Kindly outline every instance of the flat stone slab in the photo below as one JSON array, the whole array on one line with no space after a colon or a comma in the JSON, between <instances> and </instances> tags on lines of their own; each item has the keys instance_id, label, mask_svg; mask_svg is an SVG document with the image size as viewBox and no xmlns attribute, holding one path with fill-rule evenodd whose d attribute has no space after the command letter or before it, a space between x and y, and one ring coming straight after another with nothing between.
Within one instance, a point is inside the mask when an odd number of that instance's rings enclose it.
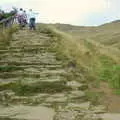
<instances>
[{"instance_id":1,"label":"flat stone slab","mask_svg":"<svg viewBox=\"0 0 120 120\"><path fill-rule=\"evenodd\" d=\"M0 118L5 118L18 119L33 120L53 120L54 115L55 113L53 109L41 106L27 106L19 105L21 106L17 106L2 108L1 106L0 111Z\"/></svg>"},{"instance_id":2,"label":"flat stone slab","mask_svg":"<svg viewBox=\"0 0 120 120\"><path fill-rule=\"evenodd\" d=\"M99 115L101 116L102 120L120 120L120 113L107 113Z\"/></svg>"},{"instance_id":3,"label":"flat stone slab","mask_svg":"<svg viewBox=\"0 0 120 120\"><path fill-rule=\"evenodd\" d=\"M74 103L69 103L67 107L67 108L77 110L88 110L90 106L90 102L87 102L78 104Z\"/></svg>"},{"instance_id":4,"label":"flat stone slab","mask_svg":"<svg viewBox=\"0 0 120 120\"><path fill-rule=\"evenodd\" d=\"M67 99L66 97L62 98L54 98L50 97L46 99L45 102L52 103L56 102L60 103L64 103L68 100Z\"/></svg>"},{"instance_id":5,"label":"flat stone slab","mask_svg":"<svg viewBox=\"0 0 120 120\"><path fill-rule=\"evenodd\" d=\"M69 98L74 98L81 97L79 98L85 97L85 92L83 91L79 91L75 90L77 91L72 91L69 96Z\"/></svg>"},{"instance_id":6,"label":"flat stone slab","mask_svg":"<svg viewBox=\"0 0 120 120\"><path fill-rule=\"evenodd\" d=\"M107 112L107 108L106 107L102 105L97 105L99 106L93 106L91 107L91 111L97 114L99 114L106 113Z\"/></svg>"},{"instance_id":7,"label":"flat stone slab","mask_svg":"<svg viewBox=\"0 0 120 120\"><path fill-rule=\"evenodd\" d=\"M45 100L45 102L50 103L58 102L59 103L63 103L67 101L67 97L63 94L55 94L53 95L52 95Z\"/></svg>"},{"instance_id":8,"label":"flat stone slab","mask_svg":"<svg viewBox=\"0 0 120 120\"><path fill-rule=\"evenodd\" d=\"M71 82L67 82L67 85L73 88L74 89L76 89L82 86L83 84L80 83L76 81L69 81Z\"/></svg>"}]
</instances>

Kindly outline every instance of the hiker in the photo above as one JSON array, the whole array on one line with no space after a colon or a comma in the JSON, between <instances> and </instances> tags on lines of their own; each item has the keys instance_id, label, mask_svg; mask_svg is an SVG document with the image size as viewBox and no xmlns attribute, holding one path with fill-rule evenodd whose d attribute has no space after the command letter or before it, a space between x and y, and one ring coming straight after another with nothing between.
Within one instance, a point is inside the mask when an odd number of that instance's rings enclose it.
<instances>
[{"instance_id":1,"label":"hiker","mask_svg":"<svg viewBox=\"0 0 120 120\"><path fill-rule=\"evenodd\" d=\"M25 19L24 21L25 16L23 15L25 15L23 9L21 7L17 14L18 23L20 24L20 27L25 27Z\"/></svg>"},{"instance_id":2,"label":"hiker","mask_svg":"<svg viewBox=\"0 0 120 120\"><path fill-rule=\"evenodd\" d=\"M27 14L25 10L23 11L24 13L23 12L24 16L23 15L24 19L23 17L25 25L28 23L27 20L28 22L27 18Z\"/></svg>"},{"instance_id":3,"label":"hiker","mask_svg":"<svg viewBox=\"0 0 120 120\"><path fill-rule=\"evenodd\" d=\"M29 27L31 31L32 29L35 30L36 28L35 21L36 23L36 16L38 13L33 12L32 9L30 9L28 14L29 22Z\"/></svg>"}]
</instances>

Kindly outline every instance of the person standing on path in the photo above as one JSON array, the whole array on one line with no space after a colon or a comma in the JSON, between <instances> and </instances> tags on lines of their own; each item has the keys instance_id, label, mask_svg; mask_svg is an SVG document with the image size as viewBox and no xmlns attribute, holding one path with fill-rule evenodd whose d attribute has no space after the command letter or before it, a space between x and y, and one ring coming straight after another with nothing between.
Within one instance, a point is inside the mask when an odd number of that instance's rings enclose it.
<instances>
[{"instance_id":1,"label":"person standing on path","mask_svg":"<svg viewBox=\"0 0 120 120\"><path fill-rule=\"evenodd\" d=\"M39 14L34 12L33 13L32 9L30 9L28 14L29 22L29 27L31 31L32 29L35 30L36 28L35 21L36 23L36 16Z\"/></svg>"},{"instance_id":2,"label":"person standing on path","mask_svg":"<svg viewBox=\"0 0 120 120\"><path fill-rule=\"evenodd\" d=\"M24 12L22 8L21 7L17 14L17 16L18 22L21 28L24 27Z\"/></svg>"},{"instance_id":3,"label":"person standing on path","mask_svg":"<svg viewBox=\"0 0 120 120\"><path fill-rule=\"evenodd\" d=\"M28 24L27 20L28 22L27 18L28 20L27 15L27 14L25 10L23 11L24 13L24 21L25 25Z\"/></svg>"}]
</instances>

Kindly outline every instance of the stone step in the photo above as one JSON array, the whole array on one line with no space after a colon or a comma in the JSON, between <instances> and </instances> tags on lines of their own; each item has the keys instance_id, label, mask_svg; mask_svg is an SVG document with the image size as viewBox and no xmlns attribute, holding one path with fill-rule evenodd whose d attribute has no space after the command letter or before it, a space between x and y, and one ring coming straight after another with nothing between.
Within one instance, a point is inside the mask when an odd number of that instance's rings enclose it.
<instances>
[{"instance_id":1,"label":"stone step","mask_svg":"<svg viewBox=\"0 0 120 120\"><path fill-rule=\"evenodd\" d=\"M101 116L102 120L120 120L120 113L107 113L99 115Z\"/></svg>"},{"instance_id":2,"label":"stone step","mask_svg":"<svg viewBox=\"0 0 120 120\"><path fill-rule=\"evenodd\" d=\"M47 51L47 48L43 48L45 47L41 48L43 47L39 48L28 48L18 49L4 50L0 50L0 54L8 53L12 53L21 52L19 53L26 52L43 52Z\"/></svg>"},{"instance_id":3,"label":"stone step","mask_svg":"<svg viewBox=\"0 0 120 120\"><path fill-rule=\"evenodd\" d=\"M10 72L8 73L13 72L22 72L27 73L25 72L29 73L28 72L32 73L30 72L36 73L51 72L52 74L52 72L56 73L61 72L62 74L62 71L66 72L64 70L60 70L62 69L62 66L56 65L58 66L50 65L51 66L47 65L49 66L45 65L46 66L40 65L41 66L34 65L28 66L30 65L23 66L19 66L9 65L11 66L8 65L6 66L0 66L0 73Z\"/></svg>"},{"instance_id":4,"label":"stone step","mask_svg":"<svg viewBox=\"0 0 120 120\"><path fill-rule=\"evenodd\" d=\"M14 73L10 72L2 72L4 73L0 73L0 78L10 78L23 77L23 78L26 77L36 78L45 77L57 76L60 75L58 76L62 76L66 73L43 73L45 74L41 73L43 74L39 73L33 73L27 72L29 73L19 72Z\"/></svg>"},{"instance_id":5,"label":"stone step","mask_svg":"<svg viewBox=\"0 0 120 120\"><path fill-rule=\"evenodd\" d=\"M50 106L54 104L55 103L66 103L67 102L67 98L66 93L59 93L55 94L41 93L37 94L34 96L29 96L29 98L26 96L14 96L14 93L7 93L8 97L10 95L11 96L11 100L9 101L14 102L15 102L19 104L20 104L35 105L37 102L37 106L39 103L39 105ZM0 92L2 95L5 93L1 92Z\"/></svg>"},{"instance_id":6,"label":"stone step","mask_svg":"<svg viewBox=\"0 0 120 120\"><path fill-rule=\"evenodd\" d=\"M25 41L29 43L29 41L33 40L34 39L33 43L35 41L37 43L44 43L44 41L50 40L50 37L46 36L38 36L34 35L36 36L32 36L31 35L32 39L30 39L30 35L27 36L14 36L14 39L11 40L11 42L21 42ZM20 40L21 37L24 38ZM28 38L28 36L29 36L29 37Z\"/></svg>"},{"instance_id":7,"label":"stone step","mask_svg":"<svg viewBox=\"0 0 120 120\"><path fill-rule=\"evenodd\" d=\"M0 56L2 57L0 59L6 61L11 61L15 60L16 61L20 60L21 61L25 60L29 61L33 60L31 61L35 60L33 61L38 61L38 62L42 60L47 61L56 61L57 63L56 56L53 54L51 53L47 54L49 53L38 54L40 53L35 54L37 53L28 53L30 54L26 53L14 53L10 54L12 53L8 54L9 53Z\"/></svg>"},{"instance_id":8,"label":"stone step","mask_svg":"<svg viewBox=\"0 0 120 120\"><path fill-rule=\"evenodd\" d=\"M56 55L55 51L54 54L51 50L51 52L47 52L43 50L39 51L34 51L34 50L30 52L11 52L13 53L8 52L4 53L0 53L0 58L3 59L8 58L6 57L11 58L12 56L13 59L17 57L17 58L21 58L32 57L38 57L35 59L39 58L43 58L44 57L48 58L52 58L56 59Z\"/></svg>"},{"instance_id":9,"label":"stone step","mask_svg":"<svg viewBox=\"0 0 120 120\"><path fill-rule=\"evenodd\" d=\"M13 40L11 41L25 41L26 40L28 42L32 40L39 42L43 41L48 40L51 38L47 36L33 35L29 35L31 34L27 35L15 35ZM21 36L23 39L20 40ZM32 39L31 40L31 38L32 38Z\"/></svg>"},{"instance_id":10,"label":"stone step","mask_svg":"<svg viewBox=\"0 0 120 120\"><path fill-rule=\"evenodd\" d=\"M20 62L22 61L17 62L13 61L14 62L10 61L6 62L4 61L0 61L0 65L14 65L18 66L29 65L57 65L55 66L60 65L62 64L60 62L56 63L50 63L48 62L49 63L45 62L47 63L43 62L28 62L30 61Z\"/></svg>"},{"instance_id":11,"label":"stone step","mask_svg":"<svg viewBox=\"0 0 120 120\"><path fill-rule=\"evenodd\" d=\"M21 52L9 53L5 53L0 55L1 57L1 59L7 57L13 57L11 58L15 57L19 57L20 59L20 57L24 58L29 57L41 57L41 58L45 57L50 58L54 58L55 59L56 57L56 53L51 52L37 51L39 52L33 51L31 52Z\"/></svg>"},{"instance_id":12,"label":"stone step","mask_svg":"<svg viewBox=\"0 0 120 120\"><path fill-rule=\"evenodd\" d=\"M3 68L8 68L8 67L12 69L13 68L14 70L14 68L18 70L31 69L39 69L40 71L43 70L41 71L46 70L57 70L62 69L62 66L60 65L38 65L40 66L36 65L24 65L26 66L22 65L16 65L12 64L14 65L1 65L0 68L3 69L1 68L5 69ZM2 70L1 69L1 71L2 71Z\"/></svg>"},{"instance_id":13,"label":"stone step","mask_svg":"<svg viewBox=\"0 0 120 120\"><path fill-rule=\"evenodd\" d=\"M92 104L88 101L89 102L78 103L80 104L76 103L69 103L66 107L67 109L71 109L71 108L77 111L78 110L86 110L86 111L90 108L90 104Z\"/></svg>"},{"instance_id":14,"label":"stone step","mask_svg":"<svg viewBox=\"0 0 120 120\"><path fill-rule=\"evenodd\" d=\"M26 31L27 33L25 33L25 31L24 32L23 31L21 31L21 34L19 30L19 34L14 34L14 38L16 38L18 42L19 38L21 38L21 37L26 37L26 38L35 37L35 38L43 39L44 40L44 39L50 39L50 37L47 34L41 33L39 32L39 34L36 34L36 33L31 33L28 35L28 33L29 31ZM23 34L25 35L23 36ZM18 39L17 39L18 38ZM13 40L14 40L14 39Z\"/></svg>"},{"instance_id":15,"label":"stone step","mask_svg":"<svg viewBox=\"0 0 120 120\"><path fill-rule=\"evenodd\" d=\"M32 44L28 45L26 45L26 44L22 46L9 46L8 48L12 49L16 49L27 48L37 48L44 47L48 47L50 46L43 44L38 44L40 43L36 44L30 45Z\"/></svg>"},{"instance_id":16,"label":"stone step","mask_svg":"<svg viewBox=\"0 0 120 120\"><path fill-rule=\"evenodd\" d=\"M67 86L69 86L74 90L83 90L83 91L87 89L88 89L88 85L84 83L81 83L77 81L68 81L67 84Z\"/></svg>"},{"instance_id":17,"label":"stone step","mask_svg":"<svg viewBox=\"0 0 120 120\"><path fill-rule=\"evenodd\" d=\"M37 61L35 58L33 58L29 60L29 58L14 58L12 59L12 58L10 59L9 57L8 59L3 59L0 61L0 64L2 62L3 64L5 63L5 64L8 63L9 64L10 62L15 62L15 65L16 65L16 62L21 64L21 65L28 65L29 63L35 63L33 65L50 64L50 65L58 65L60 63L54 59L49 59L49 58L48 59L47 58L42 58L40 59L39 57ZM40 63L38 63L40 61ZM26 64L27 62L28 64ZM4 61L4 62L3 62ZM29 63L28 62L29 62ZM56 64L55 64L56 63Z\"/></svg>"},{"instance_id":18,"label":"stone step","mask_svg":"<svg viewBox=\"0 0 120 120\"><path fill-rule=\"evenodd\" d=\"M45 47L30 47L32 48L28 47L23 47L19 48L14 48L4 49L0 49L0 53L11 52L22 52L25 51L23 52L29 51L27 52L34 50L47 50L49 48Z\"/></svg>"},{"instance_id":19,"label":"stone step","mask_svg":"<svg viewBox=\"0 0 120 120\"><path fill-rule=\"evenodd\" d=\"M69 98L83 98L87 95L84 94L86 93L80 90L78 91L77 89L76 91L72 91L69 95Z\"/></svg>"},{"instance_id":20,"label":"stone step","mask_svg":"<svg viewBox=\"0 0 120 120\"><path fill-rule=\"evenodd\" d=\"M25 82L23 83L28 84L36 84L41 82L45 82L50 83L63 81L65 79L59 78L49 78L41 79L43 78L39 79L37 79L33 78L35 79L29 78L31 79L24 78L24 80L21 78L22 79L18 78L14 79L13 78L11 79L5 79L1 81L0 79L0 85L4 85L2 86L7 85L13 83L15 83L21 80L23 81ZM3 89L2 91L4 91Z\"/></svg>"},{"instance_id":21,"label":"stone step","mask_svg":"<svg viewBox=\"0 0 120 120\"><path fill-rule=\"evenodd\" d=\"M17 105L19 106L4 107L0 107L0 119L3 120L7 119L14 120L53 120L53 119L55 112L53 109L42 106L29 106Z\"/></svg>"},{"instance_id":22,"label":"stone step","mask_svg":"<svg viewBox=\"0 0 120 120\"><path fill-rule=\"evenodd\" d=\"M36 44L34 45L30 45L16 46L0 46L0 50L14 50L19 49L17 50L24 49L36 49L34 48L39 49L37 48L41 49L46 48L46 50L48 46L49 47L48 45Z\"/></svg>"},{"instance_id":23,"label":"stone step","mask_svg":"<svg viewBox=\"0 0 120 120\"><path fill-rule=\"evenodd\" d=\"M21 76L19 77L14 77L8 78L10 77L6 78L0 78L0 84L7 84L12 82L16 82L21 80L25 82L26 83L30 83L43 82L55 82L60 81L62 81L60 80L65 81L65 78L62 76L52 76L46 77L48 76L44 77L46 76L42 76L39 78L25 77L24 78Z\"/></svg>"},{"instance_id":24,"label":"stone step","mask_svg":"<svg viewBox=\"0 0 120 120\"><path fill-rule=\"evenodd\" d=\"M19 46L30 45L34 45L38 44L41 45L39 44L44 45L46 41L49 41L49 39L43 39L45 40L38 38L25 38L27 37L23 38L21 39L23 40L11 41L10 46Z\"/></svg>"},{"instance_id":25,"label":"stone step","mask_svg":"<svg viewBox=\"0 0 120 120\"><path fill-rule=\"evenodd\" d=\"M7 73L12 74L17 74L15 73L20 74L18 73L22 74L20 73L24 74L22 73L27 74L61 74L65 73L63 74L67 73L62 69L53 70L43 69L43 70L31 68L29 68L22 70L23 69L16 71L18 70L12 71L3 71L4 72L2 73L2 71L1 71L0 75L1 73L3 74L7 74Z\"/></svg>"}]
</instances>

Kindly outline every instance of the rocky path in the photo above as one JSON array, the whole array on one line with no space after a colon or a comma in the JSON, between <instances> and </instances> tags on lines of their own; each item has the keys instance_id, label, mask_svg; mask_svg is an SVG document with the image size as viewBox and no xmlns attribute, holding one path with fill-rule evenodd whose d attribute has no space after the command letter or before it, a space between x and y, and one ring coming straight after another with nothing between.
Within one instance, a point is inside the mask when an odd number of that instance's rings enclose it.
<instances>
[{"instance_id":1,"label":"rocky path","mask_svg":"<svg viewBox=\"0 0 120 120\"><path fill-rule=\"evenodd\" d=\"M52 39L46 34L32 32L26 30L20 31L14 35L14 39L11 41L10 45L6 47L0 46L0 120L101 120L101 118L105 120L109 119L109 114L102 114L106 112L105 107L100 105L98 106L93 106L90 101L87 100L83 87L87 85L86 84L76 80L69 80L65 77L68 73L64 69L62 61L58 61L56 58L56 53L49 50L49 45L45 44ZM117 113L117 118L120 118L120 117ZM113 120L119 120L117 119L110 119Z\"/></svg>"}]
</instances>

